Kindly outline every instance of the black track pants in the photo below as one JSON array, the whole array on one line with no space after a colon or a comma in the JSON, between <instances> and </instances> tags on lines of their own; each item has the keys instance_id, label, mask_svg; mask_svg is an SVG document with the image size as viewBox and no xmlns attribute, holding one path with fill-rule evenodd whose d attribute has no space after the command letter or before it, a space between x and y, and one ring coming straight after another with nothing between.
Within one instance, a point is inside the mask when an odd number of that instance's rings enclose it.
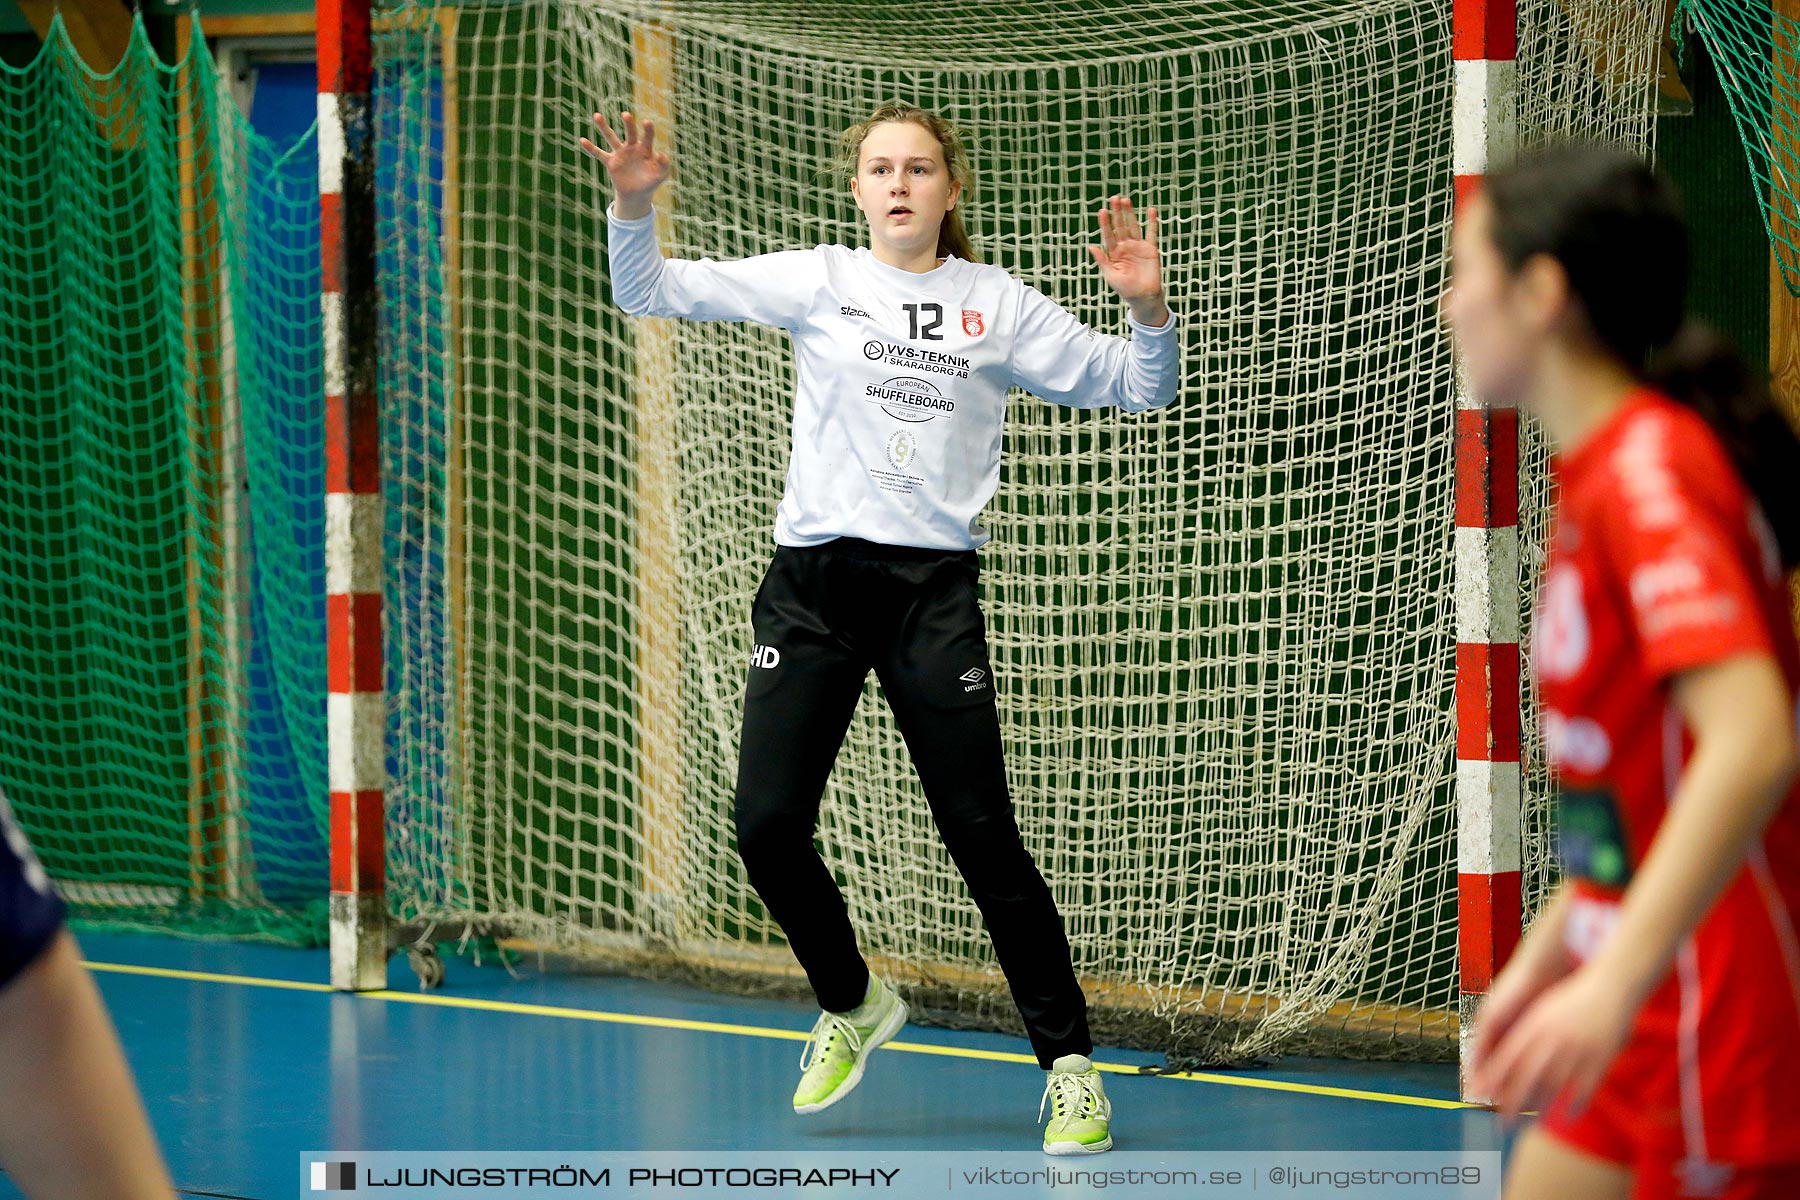
<instances>
[{"instance_id":1,"label":"black track pants","mask_svg":"<svg viewBox=\"0 0 1800 1200\"><path fill-rule=\"evenodd\" d=\"M748 672L735 807L739 850L756 891L787 937L824 1010L843 1012L860 1005L870 978L840 894L813 841L822 793L869 670L875 670L910 752L940 834L976 901L1042 1067L1066 1053L1092 1053L1083 995L1073 973L1068 943L1050 892L1019 836L1006 781L984 622L978 606L976 554L916 550L842 539L814 548L778 547L753 608L755 650Z\"/></svg>"}]
</instances>

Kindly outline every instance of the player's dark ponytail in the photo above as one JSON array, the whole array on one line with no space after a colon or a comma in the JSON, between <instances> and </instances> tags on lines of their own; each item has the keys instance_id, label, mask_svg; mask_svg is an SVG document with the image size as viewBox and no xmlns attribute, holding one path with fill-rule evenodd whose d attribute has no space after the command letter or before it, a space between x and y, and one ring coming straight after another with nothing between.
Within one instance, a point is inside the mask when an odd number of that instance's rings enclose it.
<instances>
[{"instance_id":1,"label":"player's dark ponytail","mask_svg":"<svg viewBox=\"0 0 1800 1200\"><path fill-rule=\"evenodd\" d=\"M1800 561L1800 440L1768 393L1765 373L1751 371L1730 341L1702 321L1689 318L1667 344L1652 351L1646 376L1653 386L1697 410L1708 422L1732 457L1746 485L1757 498L1776 535L1784 566L1793 569Z\"/></svg>"},{"instance_id":2,"label":"player's dark ponytail","mask_svg":"<svg viewBox=\"0 0 1800 1200\"><path fill-rule=\"evenodd\" d=\"M1490 175L1483 185L1491 206L1493 242L1510 269L1516 271L1535 255L1545 254L1559 262L1597 340L1641 379L1699 412L1712 426L1774 530L1785 567L1800 565L1800 439L1768 394L1765 373L1752 371L1725 337L1684 314L1689 273L1688 231L1672 187L1635 155L1611 148L1573 143L1538 152Z\"/></svg>"}]
</instances>

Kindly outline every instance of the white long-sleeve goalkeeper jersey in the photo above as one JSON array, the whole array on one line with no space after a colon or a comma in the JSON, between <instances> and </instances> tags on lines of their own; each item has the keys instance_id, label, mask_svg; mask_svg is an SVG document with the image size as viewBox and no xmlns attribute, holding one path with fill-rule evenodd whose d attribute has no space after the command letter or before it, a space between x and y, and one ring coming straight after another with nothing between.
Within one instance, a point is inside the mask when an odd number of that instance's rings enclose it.
<instances>
[{"instance_id":1,"label":"white long-sleeve goalkeeper jersey","mask_svg":"<svg viewBox=\"0 0 1800 1200\"><path fill-rule=\"evenodd\" d=\"M844 535L879 543L953 551L977 548L989 539L977 518L998 487L1006 397L1012 384L1058 404L1084 408L1112 406L1135 412L1173 403L1179 383L1180 348L1174 316L1159 330L1134 321L1131 340L1097 332L1001 268L951 258L927 273L910 272L881 263L868 249L826 245L729 261L665 259L656 241L654 214L625 222L608 209L609 251L614 302L628 314L755 322L789 331L795 352L797 378L789 469L773 535L780 545L810 547Z\"/></svg>"}]
</instances>

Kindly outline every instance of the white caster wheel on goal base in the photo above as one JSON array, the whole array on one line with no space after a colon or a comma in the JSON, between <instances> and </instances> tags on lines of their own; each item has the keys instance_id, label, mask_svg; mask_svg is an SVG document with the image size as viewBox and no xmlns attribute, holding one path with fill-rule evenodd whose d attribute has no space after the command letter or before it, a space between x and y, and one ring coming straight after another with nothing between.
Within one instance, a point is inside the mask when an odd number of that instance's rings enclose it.
<instances>
[{"instance_id":1,"label":"white caster wheel on goal base","mask_svg":"<svg viewBox=\"0 0 1800 1200\"><path fill-rule=\"evenodd\" d=\"M432 943L423 943L406 946L408 962L419 981L421 991L434 990L443 984L446 972L445 964Z\"/></svg>"}]
</instances>

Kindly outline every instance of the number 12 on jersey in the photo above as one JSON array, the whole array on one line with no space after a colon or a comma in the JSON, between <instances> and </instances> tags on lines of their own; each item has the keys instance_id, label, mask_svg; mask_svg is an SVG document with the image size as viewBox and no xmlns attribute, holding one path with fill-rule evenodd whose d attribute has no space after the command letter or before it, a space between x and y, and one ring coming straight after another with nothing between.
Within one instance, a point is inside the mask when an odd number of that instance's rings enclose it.
<instances>
[{"instance_id":1,"label":"number 12 on jersey","mask_svg":"<svg viewBox=\"0 0 1800 1200\"><path fill-rule=\"evenodd\" d=\"M914 304L910 303L903 306L909 315L911 325L909 340L943 340L942 335L937 332L943 321L943 307L936 303ZM929 316L929 320L921 329L920 319L921 311Z\"/></svg>"}]
</instances>

